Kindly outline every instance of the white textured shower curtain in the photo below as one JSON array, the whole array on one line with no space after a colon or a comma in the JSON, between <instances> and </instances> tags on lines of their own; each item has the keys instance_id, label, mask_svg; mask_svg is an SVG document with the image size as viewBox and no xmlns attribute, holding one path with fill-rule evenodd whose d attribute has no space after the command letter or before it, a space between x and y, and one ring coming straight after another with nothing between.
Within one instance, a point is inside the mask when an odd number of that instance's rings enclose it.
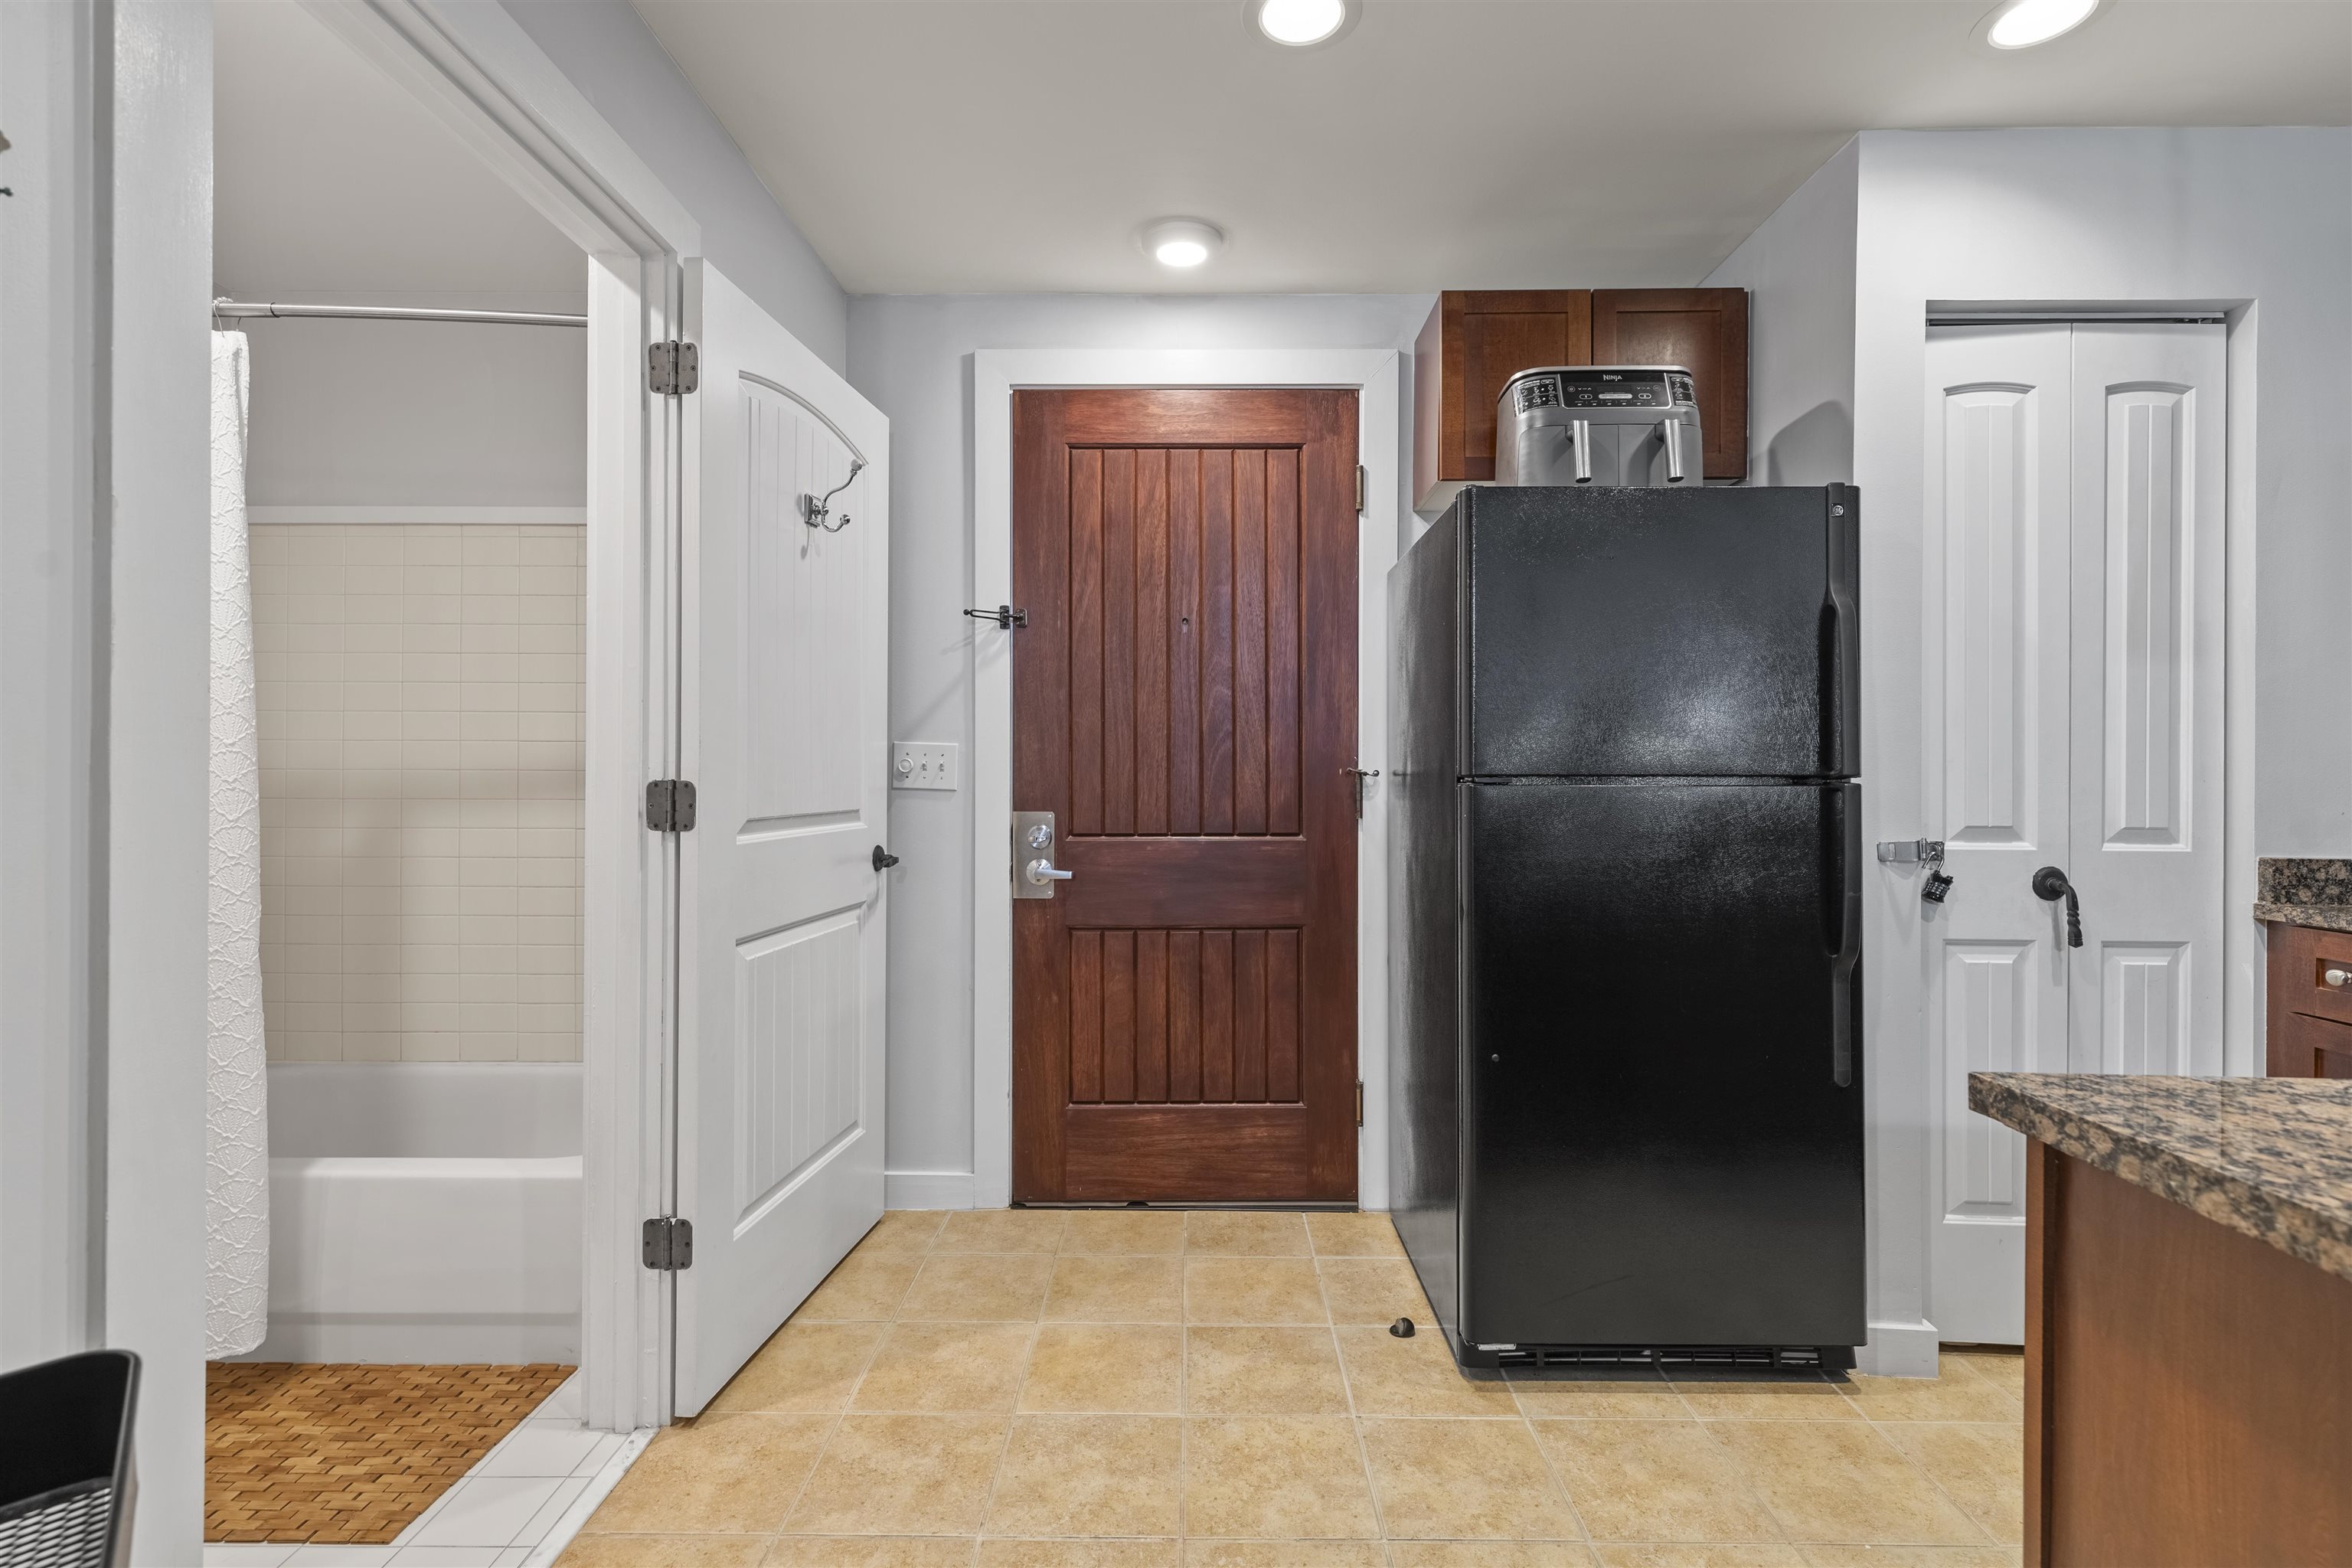
<instances>
[{"instance_id":1,"label":"white textured shower curtain","mask_svg":"<svg viewBox=\"0 0 2352 1568\"><path fill-rule=\"evenodd\" d=\"M266 1335L269 1227L266 1056L260 961L261 897L257 708L246 500L247 419L249 368L247 339L241 331L212 335L211 435L210 873L207 1114L208 1118L206 1355L215 1359L257 1349Z\"/></svg>"}]
</instances>

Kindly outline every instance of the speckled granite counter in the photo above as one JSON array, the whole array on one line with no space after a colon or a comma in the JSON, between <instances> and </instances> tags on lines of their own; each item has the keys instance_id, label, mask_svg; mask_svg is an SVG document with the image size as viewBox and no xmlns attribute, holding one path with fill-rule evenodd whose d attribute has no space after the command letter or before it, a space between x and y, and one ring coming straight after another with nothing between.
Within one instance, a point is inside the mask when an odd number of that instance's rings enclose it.
<instances>
[{"instance_id":1,"label":"speckled granite counter","mask_svg":"<svg viewBox=\"0 0 2352 1568\"><path fill-rule=\"evenodd\" d=\"M2258 863L2257 899L2252 910L2257 921L2286 922L2352 933L2352 860L2337 859L2263 858Z\"/></svg>"},{"instance_id":2,"label":"speckled granite counter","mask_svg":"<svg viewBox=\"0 0 2352 1568\"><path fill-rule=\"evenodd\" d=\"M2074 1157L2347 1280L2352 1280L2352 1082L2302 1079L2230 1079L2069 1074L1970 1074L1969 1107Z\"/></svg>"}]
</instances>

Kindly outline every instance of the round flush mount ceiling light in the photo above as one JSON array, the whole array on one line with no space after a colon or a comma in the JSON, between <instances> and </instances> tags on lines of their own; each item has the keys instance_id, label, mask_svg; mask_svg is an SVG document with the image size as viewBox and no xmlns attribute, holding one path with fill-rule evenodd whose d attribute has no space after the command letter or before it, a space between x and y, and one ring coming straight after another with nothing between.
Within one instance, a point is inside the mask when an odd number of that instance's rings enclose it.
<instances>
[{"instance_id":1,"label":"round flush mount ceiling light","mask_svg":"<svg viewBox=\"0 0 2352 1568\"><path fill-rule=\"evenodd\" d=\"M1243 9L1245 24L1262 37L1290 47L1309 48L1334 43L1352 28L1359 13L1358 0L1245 0Z\"/></svg>"},{"instance_id":2,"label":"round flush mount ceiling light","mask_svg":"<svg viewBox=\"0 0 2352 1568\"><path fill-rule=\"evenodd\" d=\"M1147 225L1139 231L1139 239L1145 253L1162 265L1176 268L1191 268L1202 265L1223 245L1225 237L1219 228L1202 220L1179 217L1157 220Z\"/></svg>"},{"instance_id":3,"label":"round flush mount ceiling light","mask_svg":"<svg viewBox=\"0 0 2352 1568\"><path fill-rule=\"evenodd\" d=\"M2008 50L2021 49L2047 42L2077 28L2098 9L2101 0L2009 0L1990 16L1983 37L1993 47Z\"/></svg>"}]
</instances>

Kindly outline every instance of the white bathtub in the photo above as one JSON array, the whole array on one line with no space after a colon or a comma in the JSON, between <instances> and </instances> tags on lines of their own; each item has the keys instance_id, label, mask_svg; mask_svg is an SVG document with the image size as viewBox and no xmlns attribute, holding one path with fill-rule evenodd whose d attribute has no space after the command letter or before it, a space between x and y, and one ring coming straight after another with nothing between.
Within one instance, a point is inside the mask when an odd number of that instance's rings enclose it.
<instances>
[{"instance_id":1,"label":"white bathtub","mask_svg":"<svg viewBox=\"0 0 2352 1568\"><path fill-rule=\"evenodd\" d=\"M268 1068L271 1233L268 1335L252 1361L462 1363L577 1362L582 1247L581 1077L578 1064L439 1063L284 1063Z\"/></svg>"}]
</instances>

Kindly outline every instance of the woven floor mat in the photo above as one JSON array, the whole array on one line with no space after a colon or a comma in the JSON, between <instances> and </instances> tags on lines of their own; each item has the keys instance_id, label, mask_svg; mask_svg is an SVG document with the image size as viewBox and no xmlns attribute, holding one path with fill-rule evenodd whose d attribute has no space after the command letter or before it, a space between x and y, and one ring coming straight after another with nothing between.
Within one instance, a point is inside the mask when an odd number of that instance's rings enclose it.
<instances>
[{"instance_id":1,"label":"woven floor mat","mask_svg":"<svg viewBox=\"0 0 2352 1568\"><path fill-rule=\"evenodd\" d=\"M573 1372L568 1365L420 1365L214 1363L207 1366L205 1538L218 1542L388 1543Z\"/></svg>"}]
</instances>

